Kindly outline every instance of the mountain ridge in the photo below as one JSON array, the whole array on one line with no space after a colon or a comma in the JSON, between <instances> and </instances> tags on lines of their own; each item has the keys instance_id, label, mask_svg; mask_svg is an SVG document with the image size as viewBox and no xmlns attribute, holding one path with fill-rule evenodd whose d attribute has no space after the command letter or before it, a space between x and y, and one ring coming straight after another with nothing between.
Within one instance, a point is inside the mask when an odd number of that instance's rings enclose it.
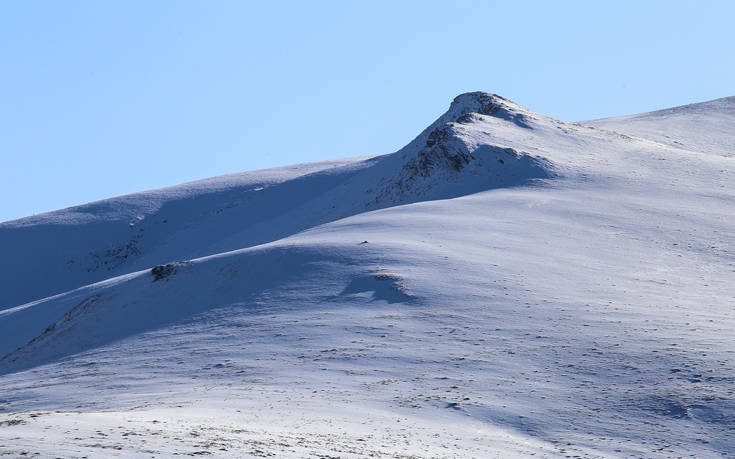
<instances>
[{"instance_id":1,"label":"mountain ridge","mask_svg":"<svg viewBox=\"0 0 735 459\"><path fill-rule=\"evenodd\" d=\"M0 272L17 279L16 285L27 285L37 292L38 288L31 279L45 268L44 277L58 278L62 272L72 270L79 280L65 284L41 294L48 296L123 273L119 268L130 265L129 270L137 270L163 263L208 255L215 250L232 250L271 241L311 226L365 211L425 199L449 197L484 189L520 184L530 179L551 177L554 173L548 160L508 147L493 145L491 139L473 140L469 114L484 112L497 119L527 128L528 111L498 96L482 93L469 93L456 97L448 110L404 148L395 153L363 159L341 160L226 176L99 201L0 224L0 248L10 255L22 247L15 239L24 237L33 230L40 233L35 244L38 262L25 275L0 260ZM158 242L169 244L203 219L190 215L197 206L214 222L216 214L229 213L242 209L226 223L217 224L239 225L276 218L299 206L312 206L312 222L291 229L292 223L280 223L283 230L271 236L272 229L256 230L244 241L214 249L190 250L184 255L169 250L149 262L130 262L139 258L148 250L144 245L152 229L157 233ZM353 196L355 201L332 209L314 203L315 199L343 200L342 195ZM78 238L74 229L81 224L99 225L96 237ZM39 298L0 295L0 305L6 308ZM67 252L56 268L42 266L40 260L50 261L49 254ZM258 196L276 193L277 197L268 199L267 207L259 206ZM501 167L507 171L492 178L489 170ZM209 228L210 234L221 233L224 238L228 230ZM44 228L54 232L53 242L45 235ZM473 156L480 142L487 146ZM191 201L195 198L201 203L197 205ZM456 122L464 116L464 123ZM89 251L82 256L80 250Z\"/></svg>"},{"instance_id":2,"label":"mountain ridge","mask_svg":"<svg viewBox=\"0 0 735 459\"><path fill-rule=\"evenodd\" d=\"M735 122L735 96L722 98L643 113L580 122L584 125L599 127L656 141L673 147L730 158L735 157L735 134L732 127Z\"/></svg>"}]
</instances>

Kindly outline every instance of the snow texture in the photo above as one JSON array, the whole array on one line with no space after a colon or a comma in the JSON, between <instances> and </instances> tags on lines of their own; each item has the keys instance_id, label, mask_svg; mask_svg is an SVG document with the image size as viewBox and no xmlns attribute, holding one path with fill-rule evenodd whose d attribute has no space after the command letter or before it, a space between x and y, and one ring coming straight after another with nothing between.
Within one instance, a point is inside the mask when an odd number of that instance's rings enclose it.
<instances>
[{"instance_id":1,"label":"snow texture","mask_svg":"<svg viewBox=\"0 0 735 459\"><path fill-rule=\"evenodd\" d=\"M231 175L115 198L0 224L0 454L80 457L202 455L300 457L679 457L729 457L735 449L735 192L735 97L627 117L572 123L541 116L497 95L477 92L459 95L444 114L403 149L387 155L324 162Z\"/></svg>"}]
</instances>

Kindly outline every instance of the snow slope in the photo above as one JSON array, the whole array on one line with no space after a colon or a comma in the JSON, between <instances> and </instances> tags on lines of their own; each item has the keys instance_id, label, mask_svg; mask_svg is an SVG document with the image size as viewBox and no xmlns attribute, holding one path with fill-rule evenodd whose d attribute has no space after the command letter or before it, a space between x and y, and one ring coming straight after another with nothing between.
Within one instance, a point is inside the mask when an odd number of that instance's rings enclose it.
<instances>
[{"instance_id":1,"label":"snow slope","mask_svg":"<svg viewBox=\"0 0 735 459\"><path fill-rule=\"evenodd\" d=\"M557 456L612 457L728 456L735 448L735 252L732 138L724 126L731 115L728 103L708 103L629 118L569 123L542 116L491 93L458 95L448 111L403 149L394 154L232 175L118 198L5 223L0 228L2 292L0 324L0 452L70 456L209 454L218 456L461 457ZM664 141L674 127L684 146Z\"/></svg>"},{"instance_id":2,"label":"snow slope","mask_svg":"<svg viewBox=\"0 0 735 459\"><path fill-rule=\"evenodd\" d=\"M0 310L165 262L188 259L273 241L317 225L366 211L419 200L452 197L486 189L523 184L534 178L548 177L552 173L548 163L536 155L507 149L488 133L481 130L470 120L472 111L496 110L491 119L503 124L506 117L525 118L526 110L502 99L476 95L458 98L447 112L400 152L375 158L325 162L228 176L102 201L0 224L0 251L9 255L0 259L0 275L16 288L0 291Z\"/></svg>"},{"instance_id":3,"label":"snow slope","mask_svg":"<svg viewBox=\"0 0 735 459\"><path fill-rule=\"evenodd\" d=\"M583 124L625 133L661 142L668 145L693 151L730 157L735 156L735 132L732 128L735 124L735 96L699 103L686 105L647 113L582 122Z\"/></svg>"}]
</instances>

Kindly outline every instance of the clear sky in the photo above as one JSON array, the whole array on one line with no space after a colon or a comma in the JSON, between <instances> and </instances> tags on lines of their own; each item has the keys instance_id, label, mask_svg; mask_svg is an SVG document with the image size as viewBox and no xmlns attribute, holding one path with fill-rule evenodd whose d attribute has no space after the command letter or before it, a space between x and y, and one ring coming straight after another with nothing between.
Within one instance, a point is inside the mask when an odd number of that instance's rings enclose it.
<instances>
[{"instance_id":1,"label":"clear sky","mask_svg":"<svg viewBox=\"0 0 735 459\"><path fill-rule=\"evenodd\" d=\"M580 120L633 113L735 95L735 1L470 2L392 1L287 1L57 1L9 0L0 3L0 221L123 194L233 172L335 158L392 152L404 145L446 109L454 95L477 89L498 93L543 114L567 120Z\"/></svg>"}]
</instances>

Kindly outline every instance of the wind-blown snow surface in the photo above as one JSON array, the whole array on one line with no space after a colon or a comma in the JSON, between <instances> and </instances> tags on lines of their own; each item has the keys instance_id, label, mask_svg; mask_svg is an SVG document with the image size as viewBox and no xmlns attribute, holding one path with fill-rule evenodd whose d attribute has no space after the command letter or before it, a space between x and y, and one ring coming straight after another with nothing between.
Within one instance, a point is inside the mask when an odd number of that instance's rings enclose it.
<instances>
[{"instance_id":1,"label":"wind-blown snow surface","mask_svg":"<svg viewBox=\"0 0 735 459\"><path fill-rule=\"evenodd\" d=\"M402 150L395 154L239 174L94 203L0 224L2 290L0 300L0 453L69 456L164 456L182 454L364 457L370 455L411 457L606 456L726 456L735 450L735 207L732 121L735 111L730 99L585 124L558 121L529 111L494 94L472 93L459 96L439 119Z\"/></svg>"}]
</instances>

